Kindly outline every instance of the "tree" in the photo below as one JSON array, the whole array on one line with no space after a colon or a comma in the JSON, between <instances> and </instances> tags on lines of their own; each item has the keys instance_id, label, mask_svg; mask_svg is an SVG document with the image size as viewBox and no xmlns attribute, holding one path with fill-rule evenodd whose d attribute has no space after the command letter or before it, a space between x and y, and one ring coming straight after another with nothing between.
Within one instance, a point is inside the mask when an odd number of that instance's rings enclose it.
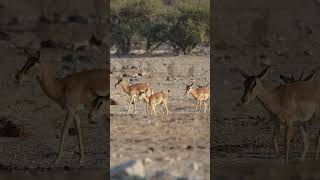
<instances>
[{"instance_id":1,"label":"tree","mask_svg":"<svg viewBox=\"0 0 320 180\"><path fill-rule=\"evenodd\" d=\"M150 5L150 0L128 0L122 2L118 7L111 10L112 37L113 44L117 46L118 53L123 54L128 54L130 51L131 43L130 41L133 35L137 32L141 32L141 30L144 26L145 22L148 22L153 11Z\"/></svg>"},{"instance_id":2,"label":"tree","mask_svg":"<svg viewBox=\"0 0 320 180\"><path fill-rule=\"evenodd\" d=\"M176 53L181 53L188 54L198 45L208 40L209 28L209 20L210 14L208 8L209 8L198 2L198 5L192 4L180 4L176 5L177 10L176 14L172 14L170 20L172 25L171 25L168 37L170 44L175 50Z\"/></svg>"}]
</instances>

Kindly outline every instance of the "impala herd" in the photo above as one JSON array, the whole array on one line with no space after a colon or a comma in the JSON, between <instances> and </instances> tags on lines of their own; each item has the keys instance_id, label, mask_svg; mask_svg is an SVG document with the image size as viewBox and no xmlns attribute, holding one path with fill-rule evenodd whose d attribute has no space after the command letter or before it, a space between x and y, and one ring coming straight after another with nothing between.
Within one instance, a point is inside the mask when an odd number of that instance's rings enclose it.
<instances>
[{"instance_id":1,"label":"impala herd","mask_svg":"<svg viewBox=\"0 0 320 180\"><path fill-rule=\"evenodd\" d=\"M40 58L40 51L32 51L24 49L24 51L27 57L27 60L22 68L16 72L15 78L18 83L30 76L36 78L44 93L61 107L66 113L66 115L63 128L61 132L59 151L54 163L55 165L61 160L63 153L64 142L70 126L73 121L76 125L78 140L78 144L80 151L80 164L84 162L85 155L83 146L81 129L79 116L77 112L81 105L89 106L90 110L88 116L89 123L95 123L94 119L97 112L104 104L108 106L110 99L110 87L109 83L110 77L110 68L88 70L72 74L62 78L58 78L53 75L56 73L51 71L51 65L41 61ZM136 101L140 100L146 103L146 111L157 116L156 107L157 105L161 105L168 116L168 98L170 90L166 92L162 91L155 93L152 88L148 83L140 83L129 85L129 83L121 79L115 84L116 89L119 85L124 92L130 96L130 99L128 103L128 113L130 112L132 103L134 106L134 112L136 115ZM201 102L206 101L209 97L209 87L205 86L194 89L191 88L193 84L187 85L186 94L191 94L197 101L196 110L199 104L201 109ZM204 113L206 110L206 104L204 103L205 108Z\"/></svg>"},{"instance_id":2,"label":"impala herd","mask_svg":"<svg viewBox=\"0 0 320 180\"><path fill-rule=\"evenodd\" d=\"M84 162L84 153L79 115L77 113L79 105L90 105L90 110L88 116L89 122L93 124L97 111L109 104L110 98L109 86L110 69L97 69L79 72L62 78L58 78L54 76L50 69L50 65L45 63L40 60L40 51L32 52L25 50L27 61L21 69L17 71L15 77L18 82L31 75L36 78L42 89L47 96L59 105L62 109L66 111L66 115L61 133L59 151L55 163L59 162L63 154L63 150L65 139L72 121L75 123L78 137L78 144L80 151L80 163ZM245 78L244 85L245 90L241 100L242 104L247 104L257 98L269 113L274 123L273 138L274 147L276 154L279 154L278 140L280 133L280 127L281 123L286 125L285 150L286 162L288 162L289 156L290 143L293 133L293 123L299 123L299 127L302 134L304 145L304 149L301 156L301 160L304 160L309 146L309 137L306 131L306 122L310 121L320 109L320 84L314 78L315 71L303 79L303 72L299 79L295 80L293 76L289 77L280 74L280 79L285 83L271 90L266 89L262 81L267 75L271 66L267 66L262 72L257 75L249 75L240 69L240 74ZM120 86L125 93L131 97L128 103L128 112L130 114L132 103L134 107L134 114L136 114L136 100L145 102L146 113L157 115L156 106L161 105L164 110L164 115L168 115L168 99L171 90L155 92L149 83L143 83L131 84L120 78L115 85L115 89ZM202 106L205 113L207 109L206 101L210 98L210 90L207 84L195 88L193 83L186 86L184 95L191 95L196 101L195 110L201 110ZM319 132L318 141L315 158L317 159L320 146L320 130Z\"/></svg>"},{"instance_id":3,"label":"impala herd","mask_svg":"<svg viewBox=\"0 0 320 180\"><path fill-rule=\"evenodd\" d=\"M66 115L61 133L59 151L55 163L59 162L63 154L63 149L66 136L71 123L74 122L76 126L78 138L78 144L80 151L80 163L83 163L85 158L80 125L80 120L77 111L80 105L89 105L90 109L88 117L90 123L94 123L95 114L101 108L103 104L108 104L110 100L109 83L110 69L97 69L79 72L62 78L58 78L54 76L50 69L50 65L40 61L40 51L33 52L25 50L27 60L22 69L17 71L15 78L19 82L30 75L36 78L42 89L47 96L59 105L62 109L66 111ZM320 109L320 84L314 78L315 70L308 76L302 79L303 73L297 81L292 77L288 77L280 74L280 79L285 83L271 90L266 89L262 81L267 76L271 66L267 66L262 72L257 75L249 75L240 69L240 74L245 78L244 85L245 90L241 100L242 104L247 104L257 98L269 113L271 118L274 122L273 140L275 152L279 154L278 140L280 133L280 123L286 124L285 150L286 162L288 162L290 142L293 134L293 124L297 122L302 133L304 144L304 148L301 158L303 161L309 147L309 138L306 129L306 123L312 119ZM157 115L156 106L161 105L164 110L164 115L168 115L168 99L171 90L155 92L149 83L144 83L130 84L121 78L115 84L115 88L120 86L125 93L131 97L128 103L128 112L130 114L132 103L134 107L134 114L136 114L136 100L145 102L146 113ZM191 95L196 101L195 110L201 110L202 106L205 113L207 109L206 101L210 98L210 88L206 85L199 86L195 89L193 83L186 86L184 96ZM317 159L320 146L320 133L319 133L315 159Z\"/></svg>"}]
</instances>

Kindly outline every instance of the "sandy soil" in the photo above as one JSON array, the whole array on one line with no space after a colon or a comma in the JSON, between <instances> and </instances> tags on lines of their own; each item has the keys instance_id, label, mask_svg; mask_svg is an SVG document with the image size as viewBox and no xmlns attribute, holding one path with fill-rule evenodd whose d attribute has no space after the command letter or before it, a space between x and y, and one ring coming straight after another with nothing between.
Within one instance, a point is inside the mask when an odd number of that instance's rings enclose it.
<instances>
[{"instance_id":1,"label":"sandy soil","mask_svg":"<svg viewBox=\"0 0 320 180\"><path fill-rule=\"evenodd\" d=\"M210 128L209 113L200 113L194 111L195 100L188 96L184 96L185 84L190 83L193 78L197 85L209 84L209 56L178 56L176 57L160 57L138 58L111 58L111 68L112 72L111 79L111 98L118 102L118 105L111 106L111 138L110 142L111 150L111 168L119 164L124 163L130 160L143 160L147 174L152 174L157 171L162 171L178 177L187 177L197 179L209 179L210 175L210 154L209 150L210 138ZM137 115L130 114L126 114L129 96L123 92L121 88L115 89L114 85L119 77L123 74L133 75L141 71L140 67L142 67L142 71L146 71L147 75L137 78L126 78L126 80L132 80L132 82L149 82L154 88L155 92L162 90L170 90L169 100L168 104L169 108L169 115L155 117L146 114L143 102L137 102ZM158 107L158 112L162 112L161 107ZM128 69L125 67L134 67Z\"/></svg>"}]
</instances>

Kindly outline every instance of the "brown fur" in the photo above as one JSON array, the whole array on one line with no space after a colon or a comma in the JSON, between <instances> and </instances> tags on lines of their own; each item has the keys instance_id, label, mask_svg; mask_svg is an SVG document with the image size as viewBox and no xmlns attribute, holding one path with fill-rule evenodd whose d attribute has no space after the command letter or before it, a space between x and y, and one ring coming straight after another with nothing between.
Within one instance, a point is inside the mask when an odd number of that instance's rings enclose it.
<instances>
[{"instance_id":1,"label":"brown fur","mask_svg":"<svg viewBox=\"0 0 320 180\"><path fill-rule=\"evenodd\" d=\"M119 84L121 86L124 92L130 96L130 99L128 105L128 113L129 113L131 109L131 105L133 102L134 106L134 112L136 115L136 100L139 94L139 92L146 92L149 97L152 93L152 89L151 86L147 83L140 83L129 85L128 82L125 81L121 79L115 84L116 89ZM146 109L147 111L147 106Z\"/></svg>"},{"instance_id":2,"label":"brown fur","mask_svg":"<svg viewBox=\"0 0 320 180\"><path fill-rule=\"evenodd\" d=\"M199 110L201 110L202 101L204 105L204 112L206 112L207 106L208 105L204 102L209 99L210 95L210 88L208 87L202 87L194 89L192 89L193 84L189 85L186 85L186 90L185 95L191 94L197 102L195 108L197 110L199 105Z\"/></svg>"},{"instance_id":3,"label":"brown fur","mask_svg":"<svg viewBox=\"0 0 320 180\"><path fill-rule=\"evenodd\" d=\"M241 100L245 105L257 97L258 99L268 111L270 113L271 117L275 119L274 134L274 143L276 152L278 153L278 141L276 137L279 135L280 126L279 122L286 123L286 138L285 142L286 146L286 160L288 163L288 157L289 151L290 141L292 137L292 127L294 122L301 122L303 123L310 120L316 113L319 109L320 105L320 96L319 92L320 88L320 84L314 80L306 81L300 81L283 85L277 87L272 90L265 89L261 81L266 75L268 71L269 67L256 76L250 76L243 72L241 72L246 80L244 84L246 88ZM305 125L300 127L303 136L304 142L304 150L302 154L302 159L303 161L309 146L309 140L306 133ZM318 144L316 158L318 153L319 143Z\"/></svg>"},{"instance_id":4,"label":"brown fur","mask_svg":"<svg viewBox=\"0 0 320 180\"><path fill-rule=\"evenodd\" d=\"M150 114L152 114L152 110L156 116L157 114L155 106L160 104L164 109L166 111L166 115L168 115L168 105L167 107L169 92L171 91L168 91L168 94L162 91L157 93L156 93L149 96L144 92L140 92L139 96L139 100L141 100L143 99L145 103L149 105L149 110Z\"/></svg>"}]
</instances>

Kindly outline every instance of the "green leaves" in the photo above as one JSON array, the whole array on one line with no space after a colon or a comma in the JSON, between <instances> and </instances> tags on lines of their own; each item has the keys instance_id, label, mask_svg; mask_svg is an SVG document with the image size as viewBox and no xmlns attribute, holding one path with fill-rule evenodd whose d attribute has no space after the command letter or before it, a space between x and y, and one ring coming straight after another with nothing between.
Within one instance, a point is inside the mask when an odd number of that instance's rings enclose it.
<instances>
[{"instance_id":1,"label":"green leaves","mask_svg":"<svg viewBox=\"0 0 320 180\"><path fill-rule=\"evenodd\" d=\"M201 0L195 1L189 0L179 1L170 6L164 5L162 0L120 0L111 7L112 39L113 44L118 48L118 52L122 54L127 54L130 52L131 38L136 33L140 34L144 39L140 40L146 42L145 48L147 52L151 52L165 42L170 45L178 52L182 52L186 54L190 53L195 46L204 42L208 41L209 28L210 4L209 0Z\"/></svg>"}]
</instances>

